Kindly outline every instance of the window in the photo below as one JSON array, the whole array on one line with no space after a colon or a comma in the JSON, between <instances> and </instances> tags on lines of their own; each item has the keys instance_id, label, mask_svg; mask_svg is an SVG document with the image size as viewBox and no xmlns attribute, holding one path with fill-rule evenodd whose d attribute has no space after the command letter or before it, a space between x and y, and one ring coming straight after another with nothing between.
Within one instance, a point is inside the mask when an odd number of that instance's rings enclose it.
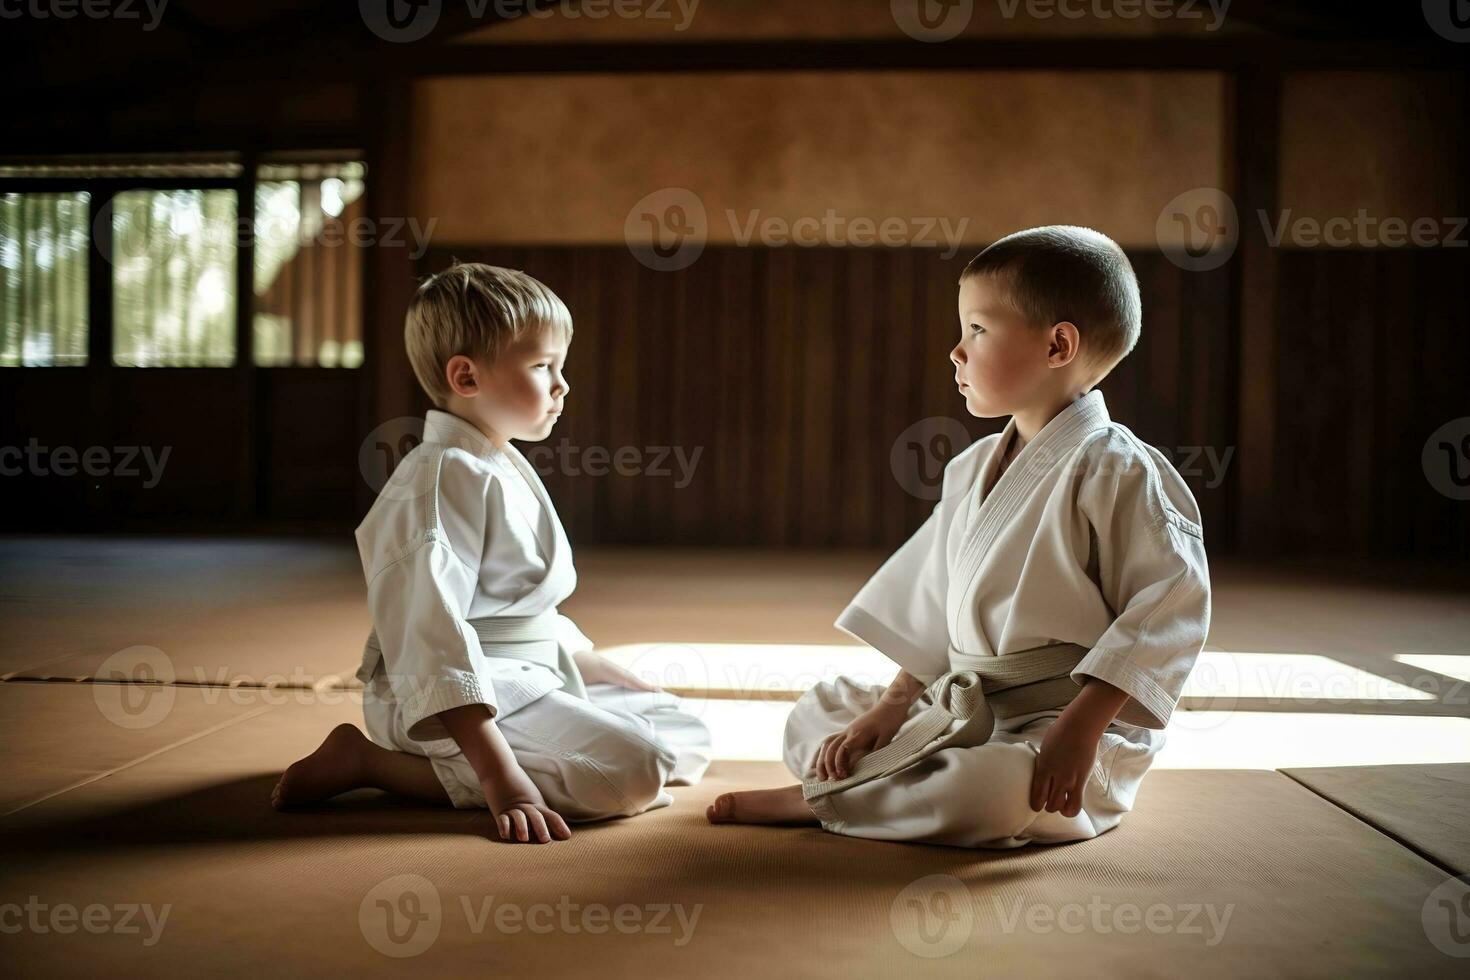
<instances>
[{"instance_id":1,"label":"window","mask_svg":"<svg viewBox=\"0 0 1470 980\"><path fill-rule=\"evenodd\" d=\"M90 195L85 192L62 193L0 193L0 330L0 366L82 366L88 362L88 280Z\"/></svg>"},{"instance_id":2,"label":"window","mask_svg":"<svg viewBox=\"0 0 1470 980\"><path fill-rule=\"evenodd\" d=\"M120 192L112 200L113 364L129 367L231 366L236 356L236 302L237 204L234 190L133 190Z\"/></svg>"},{"instance_id":3,"label":"window","mask_svg":"<svg viewBox=\"0 0 1470 980\"><path fill-rule=\"evenodd\" d=\"M362 315L365 250L373 243L364 200L366 167L355 150L268 155L251 168L234 153L69 157L40 161L0 160L0 367L86 366L90 352L110 352L110 364L120 367L230 367L245 362L254 366L356 368L363 363ZM241 221L242 202L253 204L253 230ZM253 241L253 261L240 270L241 252Z\"/></svg>"},{"instance_id":4,"label":"window","mask_svg":"<svg viewBox=\"0 0 1470 980\"><path fill-rule=\"evenodd\" d=\"M362 364L361 301L363 250L359 238L364 221L363 206L365 167L361 162L282 162L262 163L257 174L256 194L253 335L255 364L264 366L287 365L353 368Z\"/></svg>"}]
</instances>

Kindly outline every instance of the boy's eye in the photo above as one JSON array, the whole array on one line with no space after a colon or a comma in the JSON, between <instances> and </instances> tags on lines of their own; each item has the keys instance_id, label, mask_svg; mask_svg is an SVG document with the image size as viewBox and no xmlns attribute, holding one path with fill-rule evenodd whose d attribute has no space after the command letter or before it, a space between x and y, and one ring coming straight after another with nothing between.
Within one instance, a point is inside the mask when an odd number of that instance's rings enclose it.
<instances>
[{"instance_id":1,"label":"boy's eye","mask_svg":"<svg viewBox=\"0 0 1470 980\"><path fill-rule=\"evenodd\" d=\"M971 323L971 327L972 331L978 334L984 332L983 328L978 324Z\"/></svg>"}]
</instances>

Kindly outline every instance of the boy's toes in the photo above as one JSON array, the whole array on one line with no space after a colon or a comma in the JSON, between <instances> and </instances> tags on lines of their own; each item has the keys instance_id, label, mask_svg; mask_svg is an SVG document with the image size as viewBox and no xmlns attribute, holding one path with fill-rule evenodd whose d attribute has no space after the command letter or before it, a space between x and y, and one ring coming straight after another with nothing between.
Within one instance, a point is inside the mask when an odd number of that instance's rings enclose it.
<instances>
[{"instance_id":1,"label":"boy's toes","mask_svg":"<svg viewBox=\"0 0 1470 980\"><path fill-rule=\"evenodd\" d=\"M733 797L729 794L722 794L708 807L706 813L708 821L712 823L727 821L733 816L734 806Z\"/></svg>"}]
</instances>

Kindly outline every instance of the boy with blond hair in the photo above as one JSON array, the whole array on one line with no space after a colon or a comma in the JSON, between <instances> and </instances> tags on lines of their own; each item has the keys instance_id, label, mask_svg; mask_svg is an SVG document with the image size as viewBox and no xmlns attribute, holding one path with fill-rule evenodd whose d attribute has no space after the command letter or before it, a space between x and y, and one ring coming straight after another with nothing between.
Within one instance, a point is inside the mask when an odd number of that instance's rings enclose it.
<instances>
[{"instance_id":1,"label":"boy with blond hair","mask_svg":"<svg viewBox=\"0 0 1470 980\"><path fill-rule=\"evenodd\" d=\"M357 676L363 682L366 737L350 723L336 727L317 751L289 767L272 794L278 809L307 805L358 787L373 787L434 803L489 810L501 839L545 843L570 837L568 823L632 815L673 802L665 785L697 783L709 764L709 732L675 698L606 660L559 607L577 584L570 546L548 494L535 471L509 440L545 440L564 408L570 388L562 374L572 334L571 314L552 290L523 272L474 263L456 265L421 284L407 313L405 342L414 373L436 407L425 418L423 442L405 456L356 532L374 625Z\"/></svg>"}]
</instances>

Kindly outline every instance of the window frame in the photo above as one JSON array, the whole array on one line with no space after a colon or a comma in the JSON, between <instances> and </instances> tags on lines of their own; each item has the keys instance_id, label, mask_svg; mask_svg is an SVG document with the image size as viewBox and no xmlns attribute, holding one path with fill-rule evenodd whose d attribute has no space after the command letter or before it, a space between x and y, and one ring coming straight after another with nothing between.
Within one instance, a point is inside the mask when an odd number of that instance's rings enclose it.
<instances>
[{"instance_id":1,"label":"window frame","mask_svg":"<svg viewBox=\"0 0 1470 980\"><path fill-rule=\"evenodd\" d=\"M365 301L358 306L364 319L358 334L364 338L362 361L352 368L286 364L256 365L253 324L255 299L255 206L260 163L320 159L324 162L369 161L361 149L329 146L302 148L280 148L259 152L237 152L231 162L241 165L239 177L56 177L0 176L0 193L89 193L89 220L87 360L85 364L17 366L0 370L53 371L81 371L94 370L145 371L332 370L360 371L369 366ZM235 289L235 349L232 365L139 366L114 364L113 265L105 259L98 237L98 218L120 192L129 191L214 190L234 190L237 199L236 221L240 234L237 242ZM372 192L372 166L368 166L363 196L366 205ZM105 222L106 254L111 254L113 229ZM188 152L175 151L180 164L188 163ZM369 279L365 267L361 287L366 290Z\"/></svg>"}]
</instances>

